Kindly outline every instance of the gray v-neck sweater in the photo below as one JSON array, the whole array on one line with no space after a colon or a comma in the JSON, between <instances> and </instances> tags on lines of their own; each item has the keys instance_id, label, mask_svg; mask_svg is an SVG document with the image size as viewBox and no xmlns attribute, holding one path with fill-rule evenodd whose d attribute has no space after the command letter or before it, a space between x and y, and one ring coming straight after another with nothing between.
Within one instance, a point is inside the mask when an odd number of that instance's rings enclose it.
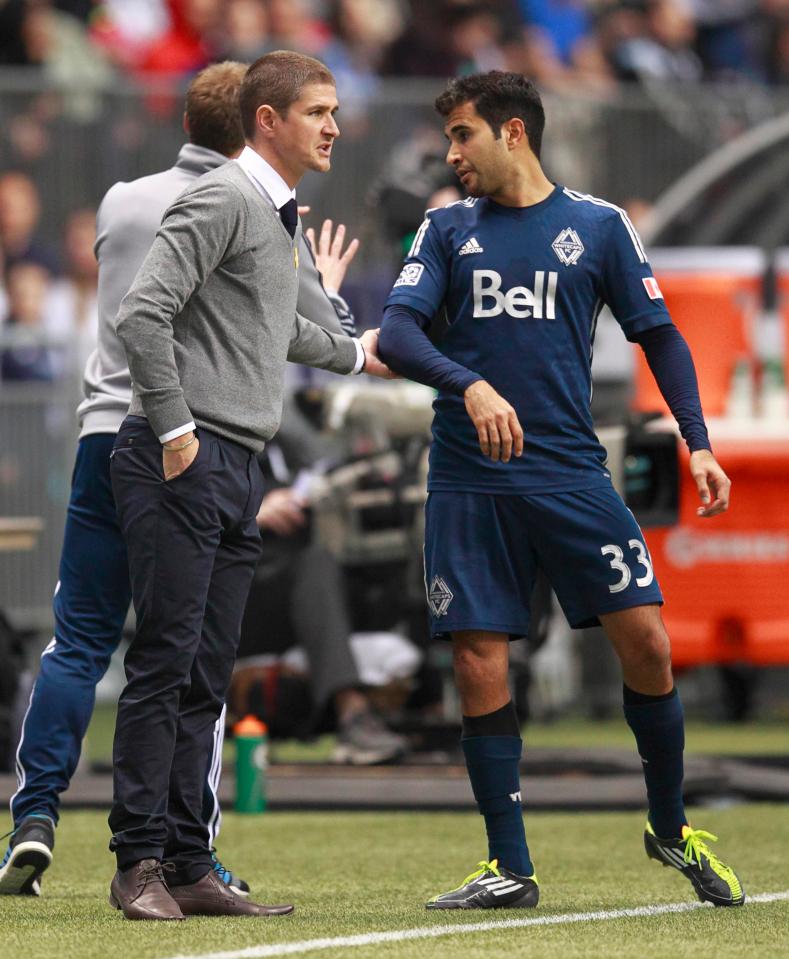
<instances>
[{"instance_id":1,"label":"gray v-neck sweater","mask_svg":"<svg viewBox=\"0 0 789 959\"><path fill-rule=\"evenodd\" d=\"M119 310L116 329L126 351L133 382L133 396L129 413L146 416L158 437L192 421L259 453L278 428L282 407L285 361L289 360L342 373L352 372L357 358L355 342L342 335L331 333L297 314L298 278L293 242L275 211L258 192L239 165L231 162L199 178L167 209L155 240Z\"/></svg>"}]
</instances>

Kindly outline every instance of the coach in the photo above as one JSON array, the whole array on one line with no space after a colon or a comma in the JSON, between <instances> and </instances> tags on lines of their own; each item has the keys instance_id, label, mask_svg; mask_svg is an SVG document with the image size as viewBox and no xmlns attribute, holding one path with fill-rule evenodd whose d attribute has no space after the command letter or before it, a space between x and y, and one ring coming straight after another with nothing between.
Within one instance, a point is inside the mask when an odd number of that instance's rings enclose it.
<instances>
[{"instance_id":1,"label":"coach","mask_svg":"<svg viewBox=\"0 0 789 959\"><path fill-rule=\"evenodd\" d=\"M127 684L120 698L114 748L114 801L109 819L118 866L110 897L128 918L178 919L187 914L226 914L214 877L201 809L204 777L214 723L221 710L233 666L244 606L261 545L255 519L264 491L256 456L279 427L286 359L342 373L390 374L376 356L377 334L368 331L359 341L327 331L296 314L300 232L294 190L306 170L328 171L337 128L335 79L322 63L300 54L281 51L264 56L251 66L241 86L240 109L247 145L238 159L200 178L166 211L160 231L118 313L117 330L126 350L133 381L133 402L114 446L111 473L120 522L127 544L137 631L125 661ZM289 912L293 907L258 907L260 914ZM169 861L166 884L160 865Z\"/></svg>"}]
</instances>

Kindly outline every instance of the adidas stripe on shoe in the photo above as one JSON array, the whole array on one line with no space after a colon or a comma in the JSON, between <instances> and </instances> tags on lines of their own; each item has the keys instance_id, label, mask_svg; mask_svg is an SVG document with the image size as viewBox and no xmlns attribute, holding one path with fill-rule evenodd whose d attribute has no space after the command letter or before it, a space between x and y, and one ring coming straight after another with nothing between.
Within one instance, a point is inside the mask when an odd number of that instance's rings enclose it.
<instances>
[{"instance_id":1,"label":"adidas stripe on shoe","mask_svg":"<svg viewBox=\"0 0 789 959\"><path fill-rule=\"evenodd\" d=\"M54 823L46 816L31 815L22 820L20 824L10 835L9 845L0 867L0 895L40 895L41 887L40 883L41 877L52 861L52 851L55 840Z\"/></svg>"},{"instance_id":2,"label":"adidas stripe on shoe","mask_svg":"<svg viewBox=\"0 0 789 959\"><path fill-rule=\"evenodd\" d=\"M705 840L717 841L717 837L702 830L695 830L687 825L683 826L681 839L664 840L655 835L650 823L647 821L644 837L645 849L649 857L678 870L690 880L700 901L712 902L716 906L741 906L745 900L745 894L739 879L732 869L720 861L707 846Z\"/></svg>"},{"instance_id":3,"label":"adidas stripe on shoe","mask_svg":"<svg viewBox=\"0 0 789 959\"><path fill-rule=\"evenodd\" d=\"M458 888L432 898L425 906L429 909L480 909L503 908L532 908L537 905L539 898L539 890L536 874L530 877L520 876L503 867L495 859L491 862L481 861L477 870L465 878Z\"/></svg>"}]
</instances>

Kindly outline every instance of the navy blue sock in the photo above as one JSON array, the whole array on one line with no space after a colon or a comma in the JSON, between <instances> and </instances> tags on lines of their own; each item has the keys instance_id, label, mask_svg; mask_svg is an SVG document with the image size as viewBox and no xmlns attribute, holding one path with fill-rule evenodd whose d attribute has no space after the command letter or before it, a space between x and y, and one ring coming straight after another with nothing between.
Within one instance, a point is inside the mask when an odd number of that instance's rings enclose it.
<instances>
[{"instance_id":1,"label":"navy blue sock","mask_svg":"<svg viewBox=\"0 0 789 959\"><path fill-rule=\"evenodd\" d=\"M523 743L519 735L466 735L481 722L490 728L489 719L495 718L495 724L509 729L511 716L515 714L512 705L503 708L485 717L464 718L464 736L461 741L473 792L479 809L485 820L489 848L488 853L489 860L497 859L501 865L520 875L531 876L534 872L526 840L521 804L519 769Z\"/></svg>"},{"instance_id":2,"label":"navy blue sock","mask_svg":"<svg viewBox=\"0 0 789 959\"><path fill-rule=\"evenodd\" d=\"M657 836L666 839L680 837L683 825L687 823L682 794L684 735L684 718L682 706L676 689L662 696L649 696L638 693L624 686L624 712L627 722L634 734L642 763L648 798L650 823Z\"/></svg>"}]
</instances>

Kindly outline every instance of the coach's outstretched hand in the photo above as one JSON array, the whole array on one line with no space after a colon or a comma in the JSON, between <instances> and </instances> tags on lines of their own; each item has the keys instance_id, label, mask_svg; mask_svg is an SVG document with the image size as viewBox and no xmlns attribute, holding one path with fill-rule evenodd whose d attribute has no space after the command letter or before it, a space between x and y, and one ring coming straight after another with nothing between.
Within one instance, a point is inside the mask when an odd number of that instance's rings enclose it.
<instances>
[{"instance_id":1,"label":"coach's outstretched hand","mask_svg":"<svg viewBox=\"0 0 789 959\"><path fill-rule=\"evenodd\" d=\"M373 376L385 379L393 379L400 378L398 374L394 372L380 360L378 353L378 347L379 329L371 329L364 332L359 338L359 340L365 352L365 360L363 372Z\"/></svg>"},{"instance_id":2,"label":"coach's outstretched hand","mask_svg":"<svg viewBox=\"0 0 789 959\"><path fill-rule=\"evenodd\" d=\"M690 455L690 470L696 485L703 505L697 509L697 514L701 517L709 517L717 515L727 510L730 496L731 482L726 475L709 450L698 450Z\"/></svg>"},{"instance_id":3,"label":"coach's outstretched hand","mask_svg":"<svg viewBox=\"0 0 789 959\"><path fill-rule=\"evenodd\" d=\"M496 462L509 462L513 454L517 457L521 457L523 450L523 431L514 408L505 400L485 380L478 380L466 389L464 396L466 409L478 433L480 448L484 455Z\"/></svg>"}]
</instances>

